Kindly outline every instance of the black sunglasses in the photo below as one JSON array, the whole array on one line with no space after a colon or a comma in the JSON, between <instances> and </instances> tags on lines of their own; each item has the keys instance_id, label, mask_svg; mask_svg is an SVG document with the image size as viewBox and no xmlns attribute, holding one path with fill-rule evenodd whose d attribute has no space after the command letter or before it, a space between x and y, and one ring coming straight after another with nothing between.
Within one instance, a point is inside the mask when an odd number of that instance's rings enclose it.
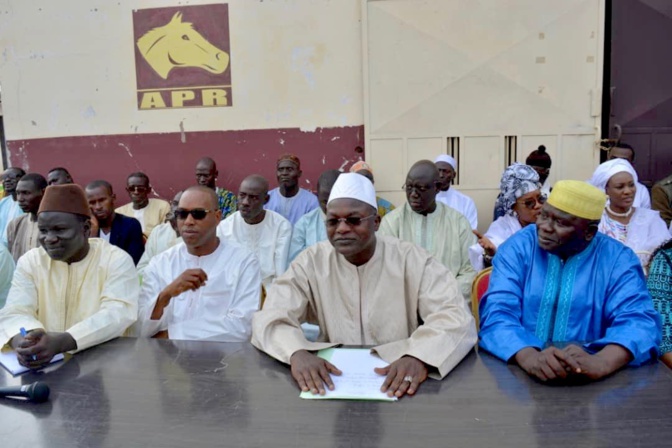
<instances>
[{"instance_id":1,"label":"black sunglasses","mask_svg":"<svg viewBox=\"0 0 672 448\"><path fill-rule=\"evenodd\" d=\"M367 220L378 215L375 214L364 217L357 217L337 218L333 218L325 220L326 227L337 227L340 222L345 222L348 226L353 227L359 226L363 222L361 221Z\"/></svg>"},{"instance_id":2,"label":"black sunglasses","mask_svg":"<svg viewBox=\"0 0 672 448\"><path fill-rule=\"evenodd\" d=\"M177 208L174 213L177 218L181 220L186 220L190 214L195 220L203 220L207 215L209 213L215 212L215 210L208 210L200 208L193 209L191 210L181 209Z\"/></svg>"}]
</instances>

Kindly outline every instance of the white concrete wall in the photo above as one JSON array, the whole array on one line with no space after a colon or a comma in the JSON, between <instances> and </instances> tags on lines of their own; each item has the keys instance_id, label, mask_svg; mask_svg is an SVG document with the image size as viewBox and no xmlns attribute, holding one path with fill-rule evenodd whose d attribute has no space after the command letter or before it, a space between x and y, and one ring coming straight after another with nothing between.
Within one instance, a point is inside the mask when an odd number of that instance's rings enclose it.
<instances>
[{"instance_id":1,"label":"white concrete wall","mask_svg":"<svg viewBox=\"0 0 672 448\"><path fill-rule=\"evenodd\" d=\"M447 137L460 137L460 183L455 187L474 198L479 210L479 228L485 231L491 221L494 201L505 162L505 136L518 136L517 159L521 161L540 144L546 145L553 160L550 181L564 178L587 179L600 159L598 149L602 78L604 26L604 2L600 0L375 0L363 0L366 140L369 158L377 175L377 186L383 195L401 205L405 200L400 188L410 167L415 161L447 152Z\"/></svg>"},{"instance_id":2,"label":"white concrete wall","mask_svg":"<svg viewBox=\"0 0 672 448\"><path fill-rule=\"evenodd\" d=\"M356 126L363 124L360 0L229 0L231 55L234 107L140 111L137 107L132 11L136 9L214 3L210 0L181 2L160 0L117 1L103 0L0 0L0 79L8 140L69 136L217 130L299 128L310 130L320 127Z\"/></svg>"}]
</instances>

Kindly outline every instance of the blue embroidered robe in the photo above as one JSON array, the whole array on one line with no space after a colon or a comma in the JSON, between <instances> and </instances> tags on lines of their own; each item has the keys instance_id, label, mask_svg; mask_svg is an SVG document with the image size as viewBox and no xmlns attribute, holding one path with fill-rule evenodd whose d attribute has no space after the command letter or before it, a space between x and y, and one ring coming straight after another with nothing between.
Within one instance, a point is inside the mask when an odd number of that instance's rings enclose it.
<instances>
[{"instance_id":1,"label":"blue embroidered robe","mask_svg":"<svg viewBox=\"0 0 672 448\"><path fill-rule=\"evenodd\" d=\"M499 249L493 261L493 270L488 291L480 303L480 347L507 361L520 350L529 346L541 349L560 342L581 342L586 350L594 354L607 344L618 344L630 351L633 356L630 365L638 365L657 357L657 350L661 337L661 323L659 314L654 310L640 263L633 251L617 241L598 233L585 250L563 262L560 258L540 248L538 244L536 225L529 225L507 240Z\"/></svg>"}]
</instances>

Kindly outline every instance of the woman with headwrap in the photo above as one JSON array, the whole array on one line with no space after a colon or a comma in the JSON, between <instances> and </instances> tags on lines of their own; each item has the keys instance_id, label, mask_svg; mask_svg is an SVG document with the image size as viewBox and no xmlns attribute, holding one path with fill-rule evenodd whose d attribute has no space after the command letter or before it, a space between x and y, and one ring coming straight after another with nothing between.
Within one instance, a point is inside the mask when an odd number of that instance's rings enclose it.
<instances>
[{"instance_id":1,"label":"woman with headwrap","mask_svg":"<svg viewBox=\"0 0 672 448\"><path fill-rule=\"evenodd\" d=\"M593 185L605 191L609 198L597 230L629 246L638 256L644 268L648 265L652 252L660 245L671 237L668 228L660 216L659 212L649 209L633 207L638 178L633 166L625 159L612 159L598 166L589 182Z\"/></svg>"},{"instance_id":2,"label":"woman with headwrap","mask_svg":"<svg viewBox=\"0 0 672 448\"><path fill-rule=\"evenodd\" d=\"M474 231L478 239L478 243L470 247L469 252L470 260L474 268L478 271L490 266L492 258L501 244L512 235L526 226L536 222L537 217L546 198L540 191L541 187L538 174L531 166L515 163L505 170L502 176L500 184L500 193L497 199L496 208L504 211L504 215L495 220L484 235Z\"/></svg>"}]
</instances>

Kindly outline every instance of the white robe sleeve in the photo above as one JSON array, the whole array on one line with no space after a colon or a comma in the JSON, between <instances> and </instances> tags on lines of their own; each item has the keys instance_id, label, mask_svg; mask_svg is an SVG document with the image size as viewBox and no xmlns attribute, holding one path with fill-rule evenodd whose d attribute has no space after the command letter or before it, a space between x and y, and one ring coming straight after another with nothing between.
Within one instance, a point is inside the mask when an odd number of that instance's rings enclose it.
<instances>
[{"instance_id":1,"label":"white robe sleeve","mask_svg":"<svg viewBox=\"0 0 672 448\"><path fill-rule=\"evenodd\" d=\"M238 281L235 290L232 295L232 301L227 309L219 309L215 312L189 320L169 324L167 329L170 339L200 340L205 339L222 342L239 342L249 340L251 335L252 317L254 312L258 310L261 296L261 278L259 262L251 252L241 263L238 271L230 274L237 277Z\"/></svg>"}]
</instances>

